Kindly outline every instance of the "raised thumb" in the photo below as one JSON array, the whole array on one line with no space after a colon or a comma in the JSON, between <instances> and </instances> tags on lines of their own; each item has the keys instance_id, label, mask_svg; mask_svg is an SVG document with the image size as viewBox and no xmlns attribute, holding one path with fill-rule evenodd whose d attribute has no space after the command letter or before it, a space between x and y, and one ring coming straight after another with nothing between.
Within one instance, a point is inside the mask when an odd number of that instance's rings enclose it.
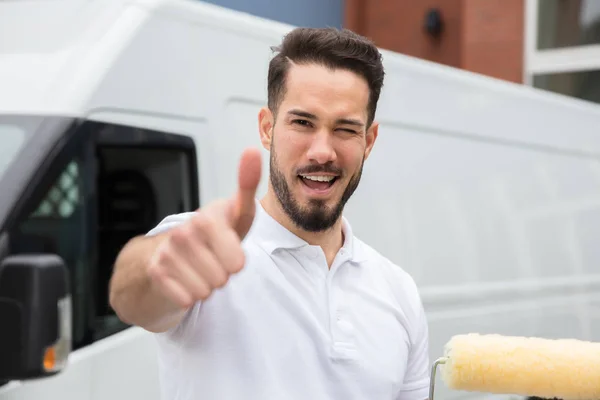
<instances>
[{"instance_id":1,"label":"raised thumb","mask_svg":"<svg viewBox=\"0 0 600 400\"><path fill-rule=\"evenodd\" d=\"M260 181L262 161L260 151L255 148L248 148L242 154L239 165L238 180L238 190L233 200L233 220L234 228L242 240L251 227L255 214L256 191Z\"/></svg>"}]
</instances>

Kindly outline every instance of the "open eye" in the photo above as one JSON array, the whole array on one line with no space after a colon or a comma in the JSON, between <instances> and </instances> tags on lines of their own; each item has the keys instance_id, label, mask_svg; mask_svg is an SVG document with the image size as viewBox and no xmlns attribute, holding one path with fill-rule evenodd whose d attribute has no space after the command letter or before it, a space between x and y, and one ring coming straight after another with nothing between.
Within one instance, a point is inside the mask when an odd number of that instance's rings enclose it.
<instances>
[{"instance_id":1,"label":"open eye","mask_svg":"<svg viewBox=\"0 0 600 400\"><path fill-rule=\"evenodd\" d=\"M292 124L295 124L306 127L311 127L312 125L308 120L302 119L294 119L293 121L292 119Z\"/></svg>"}]
</instances>

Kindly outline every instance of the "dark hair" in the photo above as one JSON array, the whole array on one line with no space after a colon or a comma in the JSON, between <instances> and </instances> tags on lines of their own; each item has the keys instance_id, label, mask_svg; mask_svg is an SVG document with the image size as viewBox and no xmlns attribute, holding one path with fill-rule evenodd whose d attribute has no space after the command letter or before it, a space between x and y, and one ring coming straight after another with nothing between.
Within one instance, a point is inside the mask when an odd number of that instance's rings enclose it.
<instances>
[{"instance_id":1,"label":"dark hair","mask_svg":"<svg viewBox=\"0 0 600 400\"><path fill-rule=\"evenodd\" d=\"M287 72L290 66L290 60L296 64L316 63L334 69L343 69L351 71L363 77L366 81L370 91L368 107L368 116L367 127L374 121L377 105L384 79L384 70L382 62L382 56L374 43L366 38L346 29L326 28L295 28L285 36L280 46L272 47L272 51L279 52L270 60L268 72L268 106L275 114L284 96Z\"/></svg>"}]
</instances>

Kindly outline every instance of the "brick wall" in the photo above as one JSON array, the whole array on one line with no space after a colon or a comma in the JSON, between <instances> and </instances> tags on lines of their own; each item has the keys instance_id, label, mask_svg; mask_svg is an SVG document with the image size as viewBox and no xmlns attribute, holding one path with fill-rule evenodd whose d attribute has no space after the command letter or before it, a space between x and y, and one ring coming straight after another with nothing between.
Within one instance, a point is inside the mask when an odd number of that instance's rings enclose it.
<instances>
[{"instance_id":1,"label":"brick wall","mask_svg":"<svg viewBox=\"0 0 600 400\"><path fill-rule=\"evenodd\" d=\"M345 27L367 36L374 40L380 47L405 54L515 82L522 82L523 75L524 17L524 0L346 0L345 9ZM432 8L438 8L444 20L444 30L438 39L427 34L424 28L426 11Z\"/></svg>"}]
</instances>

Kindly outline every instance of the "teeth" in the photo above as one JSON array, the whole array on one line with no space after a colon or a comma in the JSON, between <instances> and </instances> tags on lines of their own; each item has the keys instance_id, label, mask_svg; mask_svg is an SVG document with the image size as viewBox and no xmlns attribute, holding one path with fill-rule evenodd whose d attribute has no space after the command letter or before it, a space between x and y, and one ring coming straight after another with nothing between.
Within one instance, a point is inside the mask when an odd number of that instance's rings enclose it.
<instances>
[{"instance_id":1,"label":"teeth","mask_svg":"<svg viewBox=\"0 0 600 400\"><path fill-rule=\"evenodd\" d=\"M309 180L323 182L328 182L332 181L335 177L331 176L311 176L301 175L302 178Z\"/></svg>"}]
</instances>

